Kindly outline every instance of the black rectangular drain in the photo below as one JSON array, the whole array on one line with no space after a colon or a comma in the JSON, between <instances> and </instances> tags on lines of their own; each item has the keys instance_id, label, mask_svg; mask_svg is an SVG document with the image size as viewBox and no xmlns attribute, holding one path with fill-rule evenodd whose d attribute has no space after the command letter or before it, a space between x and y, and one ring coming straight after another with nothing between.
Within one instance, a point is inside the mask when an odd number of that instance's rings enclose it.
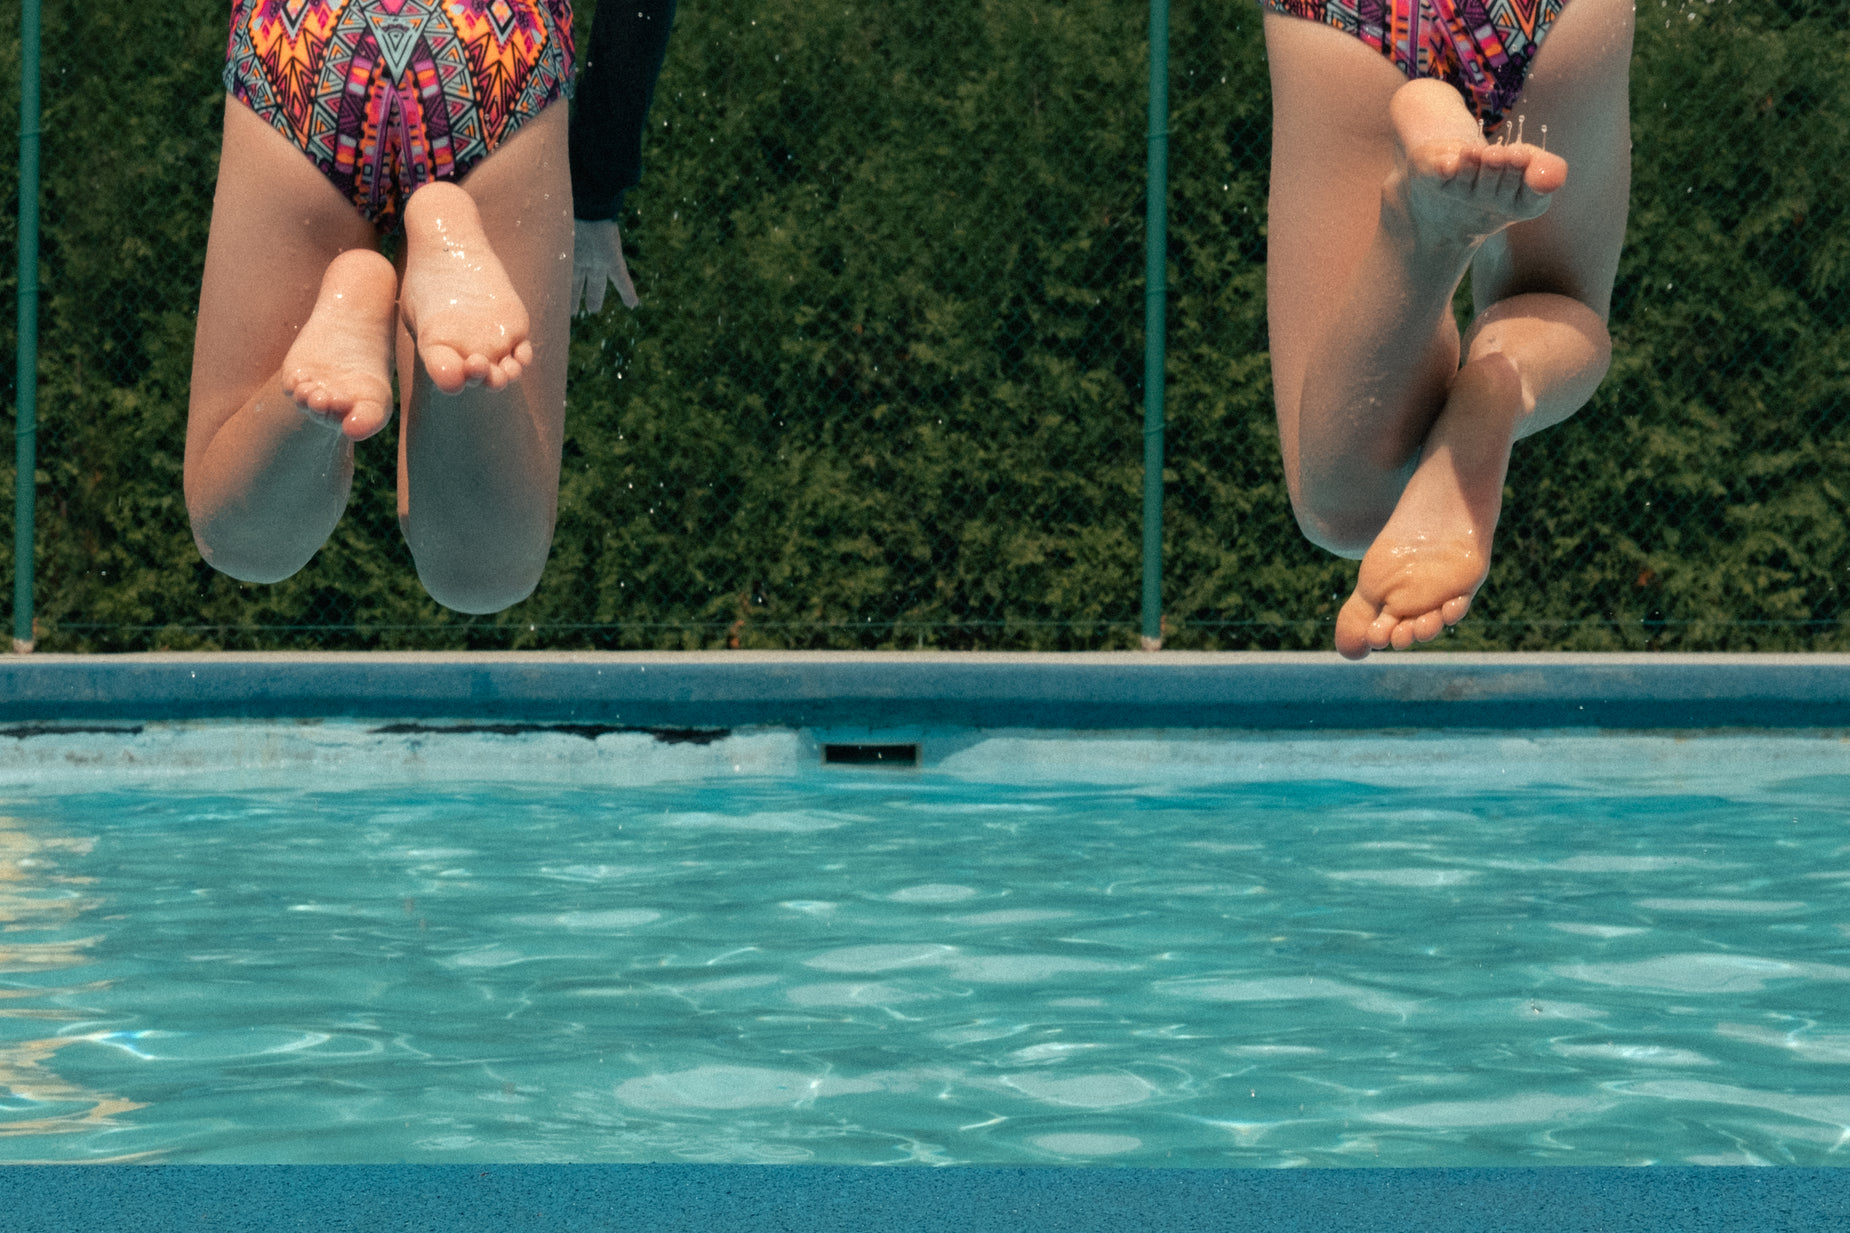
<instances>
[{"instance_id":1,"label":"black rectangular drain","mask_svg":"<svg viewBox=\"0 0 1850 1233\"><path fill-rule=\"evenodd\" d=\"M828 764L911 766L919 765L920 746L915 743L905 744L827 744L823 746L824 762Z\"/></svg>"}]
</instances>

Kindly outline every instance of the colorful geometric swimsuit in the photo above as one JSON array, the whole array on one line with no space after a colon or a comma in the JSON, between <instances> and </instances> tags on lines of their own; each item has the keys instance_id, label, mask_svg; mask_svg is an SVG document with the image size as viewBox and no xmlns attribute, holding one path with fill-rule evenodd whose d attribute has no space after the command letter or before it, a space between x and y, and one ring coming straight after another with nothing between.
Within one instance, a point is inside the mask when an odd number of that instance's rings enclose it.
<instances>
[{"instance_id":1,"label":"colorful geometric swimsuit","mask_svg":"<svg viewBox=\"0 0 1850 1233\"><path fill-rule=\"evenodd\" d=\"M550 103L572 91L574 55L570 0L236 0L224 80L228 91L299 147L381 232L392 229L409 194L427 182L461 176Z\"/></svg>"},{"instance_id":2,"label":"colorful geometric swimsuit","mask_svg":"<svg viewBox=\"0 0 1850 1233\"><path fill-rule=\"evenodd\" d=\"M1351 35L1386 56L1407 78L1427 77L1445 81L1459 89L1487 134L1499 123L1521 93L1532 61L1567 0L1260 0L1272 12L1327 24Z\"/></svg>"}]
</instances>

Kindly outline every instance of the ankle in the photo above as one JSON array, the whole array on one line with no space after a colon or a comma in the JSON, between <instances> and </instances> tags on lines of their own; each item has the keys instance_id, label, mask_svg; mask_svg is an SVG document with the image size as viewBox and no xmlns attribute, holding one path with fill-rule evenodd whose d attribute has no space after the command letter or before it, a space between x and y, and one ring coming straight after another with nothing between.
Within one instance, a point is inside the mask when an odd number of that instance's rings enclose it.
<instances>
[{"instance_id":1,"label":"ankle","mask_svg":"<svg viewBox=\"0 0 1850 1233\"><path fill-rule=\"evenodd\" d=\"M1519 425L1527 418L1529 402L1519 370L1509 357L1496 352L1471 357L1459 371L1431 433L1424 453L1430 454L1436 445L1448 449L1460 467L1473 469L1488 466L1504 470Z\"/></svg>"}]
</instances>

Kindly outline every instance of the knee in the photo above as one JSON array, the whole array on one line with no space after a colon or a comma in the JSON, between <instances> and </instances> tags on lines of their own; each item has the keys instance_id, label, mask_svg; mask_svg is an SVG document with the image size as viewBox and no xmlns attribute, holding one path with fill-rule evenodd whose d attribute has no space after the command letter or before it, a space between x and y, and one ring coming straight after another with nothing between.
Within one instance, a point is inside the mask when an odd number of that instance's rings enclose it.
<instances>
[{"instance_id":1,"label":"knee","mask_svg":"<svg viewBox=\"0 0 1850 1233\"><path fill-rule=\"evenodd\" d=\"M537 552L515 553L422 552L414 553L419 580L431 597L443 606L460 613L482 615L498 612L526 599L536 590L543 570L548 545L542 545Z\"/></svg>"},{"instance_id":2,"label":"knee","mask_svg":"<svg viewBox=\"0 0 1850 1233\"><path fill-rule=\"evenodd\" d=\"M1465 339L1465 366L1482 365L1498 357L1508 362L1520 376L1523 417L1516 434L1523 437L1571 416L1590 399L1611 368L1612 344L1605 317L1582 299L1550 292L1527 292L1499 301L1481 315Z\"/></svg>"},{"instance_id":3,"label":"knee","mask_svg":"<svg viewBox=\"0 0 1850 1233\"><path fill-rule=\"evenodd\" d=\"M1357 559L1363 556L1386 521L1391 509L1378 513L1362 509L1351 500L1332 499L1319 493L1328 483L1320 485L1314 475L1301 473L1287 476L1291 509L1301 532L1311 543L1339 557Z\"/></svg>"},{"instance_id":4,"label":"knee","mask_svg":"<svg viewBox=\"0 0 1850 1233\"><path fill-rule=\"evenodd\" d=\"M1528 359L1558 358L1558 362L1603 368L1610 362L1612 345L1606 316L1591 302L1594 297L1553 290L1526 290L1497 299L1474 320L1463 339L1463 358L1468 361L1488 353L1500 352Z\"/></svg>"},{"instance_id":5,"label":"knee","mask_svg":"<svg viewBox=\"0 0 1850 1233\"><path fill-rule=\"evenodd\" d=\"M1287 487L1291 509L1301 533L1314 545L1345 559L1361 559L1393 512L1393 500L1383 505L1379 499L1369 500L1359 484L1334 474L1322 474L1312 461L1299 456L1295 471L1287 458Z\"/></svg>"},{"instance_id":6,"label":"knee","mask_svg":"<svg viewBox=\"0 0 1850 1233\"><path fill-rule=\"evenodd\" d=\"M1361 559L1387 521L1385 517L1377 519L1331 504L1318 507L1301 498L1294 498L1292 504L1293 512L1301 532L1310 542L1336 556L1348 559Z\"/></svg>"},{"instance_id":7,"label":"knee","mask_svg":"<svg viewBox=\"0 0 1850 1233\"><path fill-rule=\"evenodd\" d=\"M222 536L216 537L194 526L194 542L202 558L216 570L240 582L267 585L283 581L297 573L313 557L313 549L306 555L278 550L278 546L264 543L242 542Z\"/></svg>"},{"instance_id":8,"label":"knee","mask_svg":"<svg viewBox=\"0 0 1850 1233\"><path fill-rule=\"evenodd\" d=\"M189 503L189 518L195 545L203 560L216 570L244 583L273 584L293 576L311 560L325 536L310 542L295 536L262 534L260 530L223 516L216 516Z\"/></svg>"}]
</instances>

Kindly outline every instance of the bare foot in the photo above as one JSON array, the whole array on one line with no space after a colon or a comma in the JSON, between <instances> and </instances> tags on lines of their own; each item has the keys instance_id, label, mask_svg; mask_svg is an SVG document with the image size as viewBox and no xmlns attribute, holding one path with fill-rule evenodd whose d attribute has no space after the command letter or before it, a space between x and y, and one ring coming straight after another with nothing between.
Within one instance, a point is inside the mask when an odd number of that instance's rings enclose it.
<instances>
[{"instance_id":1,"label":"bare foot","mask_svg":"<svg viewBox=\"0 0 1850 1233\"><path fill-rule=\"evenodd\" d=\"M528 314L491 247L472 199L461 187L449 182L434 182L419 188L405 207L406 267L399 307L432 382L445 394L457 394L467 386L485 384L498 391L520 376L524 366L532 362Z\"/></svg>"},{"instance_id":2,"label":"bare foot","mask_svg":"<svg viewBox=\"0 0 1850 1233\"><path fill-rule=\"evenodd\" d=\"M337 429L354 442L378 433L389 420L392 401L390 366L395 326L396 275L390 262L376 251L355 248L336 256L325 272L314 309L286 355L282 365L283 389L311 419Z\"/></svg>"},{"instance_id":3,"label":"bare foot","mask_svg":"<svg viewBox=\"0 0 1850 1233\"><path fill-rule=\"evenodd\" d=\"M1514 427L1523 412L1522 382L1514 364L1498 353L1467 362L1455 382L1422 450L1420 461L1390 518L1362 560L1356 589L1338 614L1335 648L1348 659L1363 659L1371 650L1402 649L1430 640L1463 618L1487 575Z\"/></svg>"},{"instance_id":4,"label":"bare foot","mask_svg":"<svg viewBox=\"0 0 1850 1233\"><path fill-rule=\"evenodd\" d=\"M1431 79L1417 79L1395 91L1389 111L1400 151L1400 165L1388 187L1402 194L1417 237L1426 244L1474 246L1511 224L1542 215L1567 178L1566 160L1524 142L1488 143L1456 88Z\"/></svg>"}]
</instances>

